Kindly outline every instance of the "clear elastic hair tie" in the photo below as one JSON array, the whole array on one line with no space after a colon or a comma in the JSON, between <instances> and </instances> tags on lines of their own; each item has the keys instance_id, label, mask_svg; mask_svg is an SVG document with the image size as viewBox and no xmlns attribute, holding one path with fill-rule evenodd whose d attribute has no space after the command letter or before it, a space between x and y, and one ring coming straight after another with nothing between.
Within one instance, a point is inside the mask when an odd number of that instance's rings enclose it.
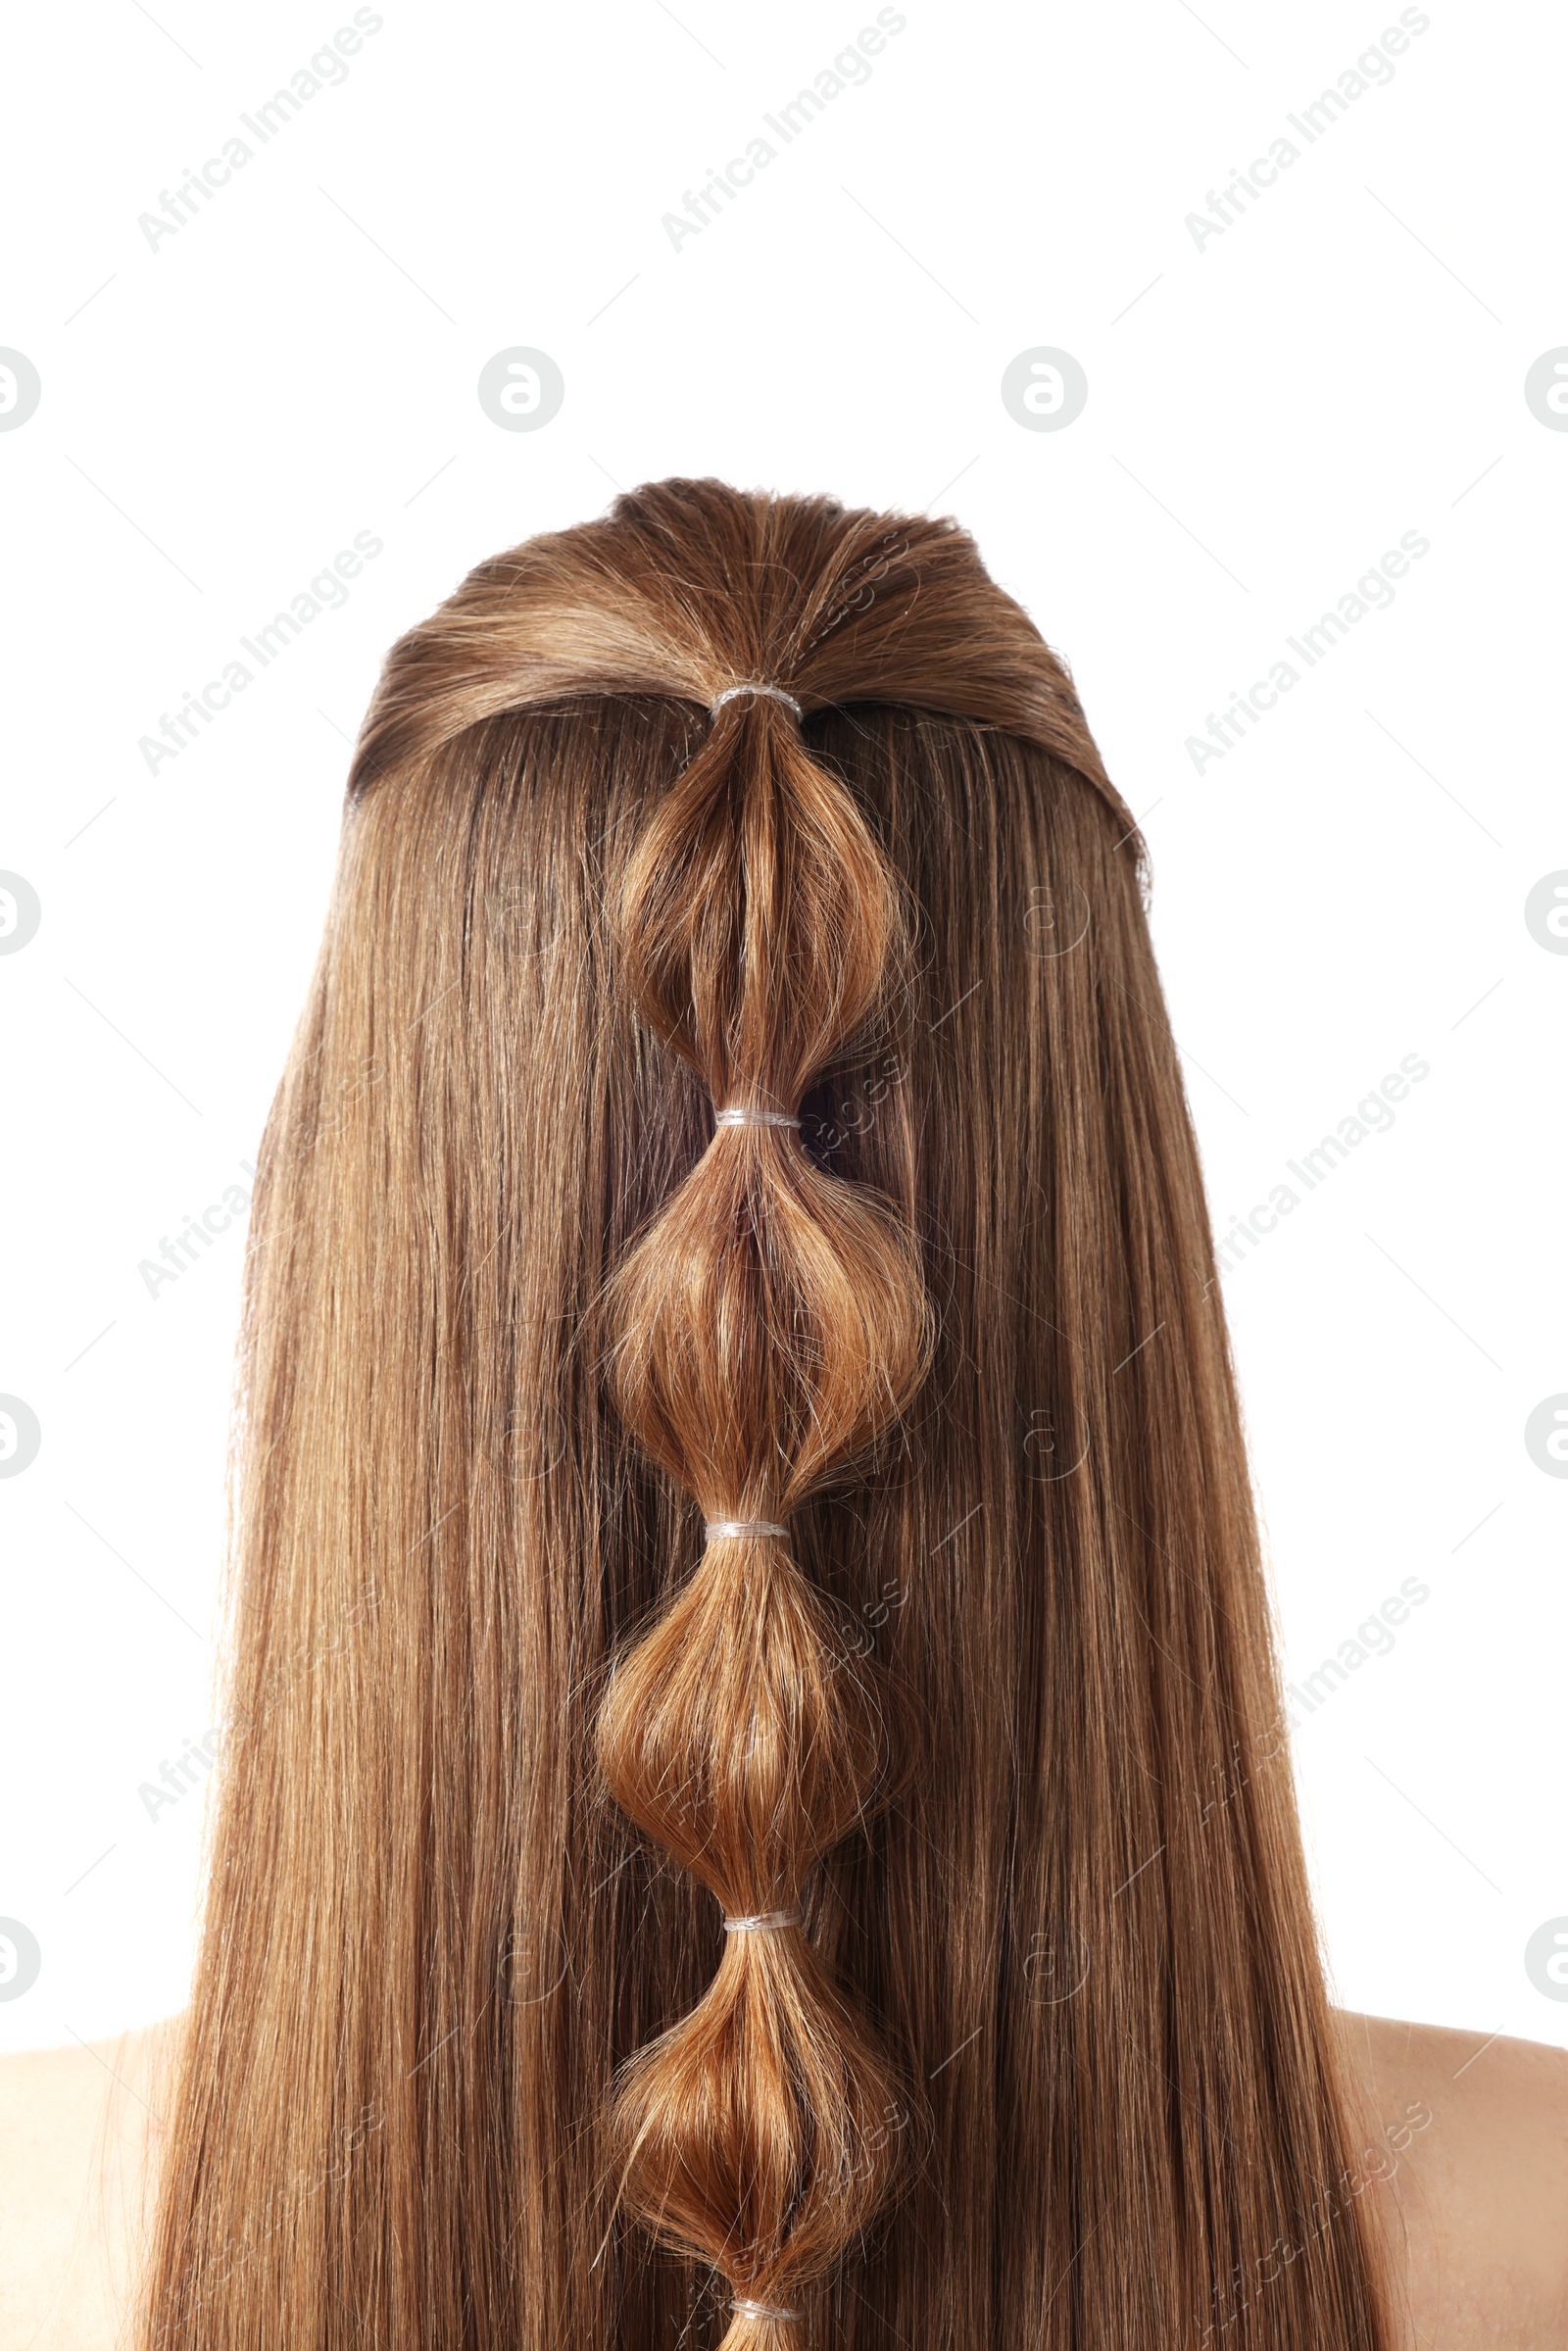
<instances>
[{"instance_id":1,"label":"clear elastic hair tie","mask_svg":"<svg viewBox=\"0 0 1568 2351\"><path fill-rule=\"evenodd\" d=\"M789 1531L783 1523L760 1519L727 1519L705 1523L705 1535L708 1541L756 1537L786 1537Z\"/></svg>"},{"instance_id":2,"label":"clear elastic hair tie","mask_svg":"<svg viewBox=\"0 0 1568 2351\"><path fill-rule=\"evenodd\" d=\"M798 719L804 715L802 707L793 695L781 687L760 681L745 681L729 688L720 693L710 706L710 715L715 715L722 707L734 699L744 696L760 696L779 701L786 705Z\"/></svg>"},{"instance_id":3,"label":"clear elastic hair tie","mask_svg":"<svg viewBox=\"0 0 1568 2351\"><path fill-rule=\"evenodd\" d=\"M792 2324L801 2322L805 2315L803 2311L789 2307L772 2305L746 2298L739 2298L731 2301L729 2306L732 2312L745 2317Z\"/></svg>"},{"instance_id":4,"label":"clear elastic hair tie","mask_svg":"<svg viewBox=\"0 0 1568 2351\"><path fill-rule=\"evenodd\" d=\"M715 1126L734 1127L753 1125L764 1125L798 1129L801 1123L798 1115L758 1106L744 1105L727 1105L715 1111Z\"/></svg>"},{"instance_id":5,"label":"clear elastic hair tie","mask_svg":"<svg viewBox=\"0 0 1568 2351\"><path fill-rule=\"evenodd\" d=\"M802 1916L797 1910L781 1909L761 1913L737 1916L725 1916L722 1923L726 1934L760 1932L775 1932L802 1925Z\"/></svg>"}]
</instances>

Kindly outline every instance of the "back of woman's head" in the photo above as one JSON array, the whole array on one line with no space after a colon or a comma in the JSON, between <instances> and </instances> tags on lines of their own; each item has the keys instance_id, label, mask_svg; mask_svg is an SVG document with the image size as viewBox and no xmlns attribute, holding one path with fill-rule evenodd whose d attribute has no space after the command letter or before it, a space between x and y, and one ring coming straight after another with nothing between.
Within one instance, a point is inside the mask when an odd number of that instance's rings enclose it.
<instances>
[{"instance_id":1,"label":"back of woman's head","mask_svg":"<svg viewBox=\"0 0 1568 2351\"><path fill-rule=\"evenodd\" d=\"M1143 912L1140 847L1060 665L954 525L675 480L487 563L392 653L356 754L326 941L265 1142L255 1211L238 1424L230 1726L202 1954L168 2130L142 2351L364 2344L521 2351L1018 2345L1153 2351L1218 2340L1310 2351L1380 2342L1354 2160L1308 1912L1236 1402L1196 1153Z\"/></svg>"}]
</instances>

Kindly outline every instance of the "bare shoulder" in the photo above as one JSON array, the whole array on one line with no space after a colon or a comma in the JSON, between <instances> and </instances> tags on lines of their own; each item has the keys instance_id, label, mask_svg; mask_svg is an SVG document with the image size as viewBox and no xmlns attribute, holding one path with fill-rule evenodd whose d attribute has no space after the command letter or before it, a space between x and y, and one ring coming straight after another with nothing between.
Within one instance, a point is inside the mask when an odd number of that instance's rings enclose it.
<instances>
[{"instance_id":1,"label":"bare shoulder","mask_svg":"<svg viewBox=\"0 0 1568 2351\"><path fill-rule=\"evenodd\" d=\"M5 2186L0 2198L0 2343L32 2351L125 2351L129 2338L130 2288L156 2156L158 2100L174 2041L177 2019L102 2040L0 2057L0 2145L6 2149Z\"/></svg>"},{"instance_id":2,"label":"bare shoulder","mask_svg":"<svg viewBox=\"0 0 1568 2351\"><path fill-rule=\"evenodd\" d=\"M1532 2042L1337 2012L1369 2146L1380 2150L1390 2184L1377 2195L1396 2296L1406 2315L1405 2348L1440 2343L1443 2351L1568 2351L1568 2051ZM0 2141L9 2155L0 2211L0 2343L39 2351L129 2351L130 2288L155 2179L160 2108L177 2039L178 2018L114 2038L0 2059Z\"/></svg>"},{"instance_id":3,"label":"bare shoulder","mask_svg":"<svg viewBox=\"0 0 1568 2351\"><path fill-rule=\"evenodd\" d=\"M1568 2351L1568 2051L1536 2042L1339 2012L1352 2076L1362 2089L1368 2143L1386 2152L1393 2168L1388 2189L1378 2195L1396 2289L1402 2276L1413 2343L1434 2342L1455 2351Z\"/></svg>"}]
</instances>

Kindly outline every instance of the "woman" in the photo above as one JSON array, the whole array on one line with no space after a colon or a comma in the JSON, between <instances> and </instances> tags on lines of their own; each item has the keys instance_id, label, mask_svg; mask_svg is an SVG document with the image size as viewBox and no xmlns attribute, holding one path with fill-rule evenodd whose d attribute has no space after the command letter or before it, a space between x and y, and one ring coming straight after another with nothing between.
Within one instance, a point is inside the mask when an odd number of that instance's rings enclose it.
<instances>
[{"instance_id":1,"label":"woman","mask_svg":"<svg viewBox=\"0 0 1568 2351\"><path fill-rule=\"evenodd\" d=\"M673 480L486 564L393 652L356 753L326 943L262 1151L243 1346L232 1676L205 1937L190 2011L134 2081L155 2111L156 2202L135 2256L135 2351L341 2344L805 2351L815 2345L1355 2348L1568 2341L1563 2067L1551 2053L1338 2017L1327 2003L1300 1849L1246 1463L1199 1165L1144 916L1141 847L1060 665L954 525Z\"/></svg>"}]
</instances>

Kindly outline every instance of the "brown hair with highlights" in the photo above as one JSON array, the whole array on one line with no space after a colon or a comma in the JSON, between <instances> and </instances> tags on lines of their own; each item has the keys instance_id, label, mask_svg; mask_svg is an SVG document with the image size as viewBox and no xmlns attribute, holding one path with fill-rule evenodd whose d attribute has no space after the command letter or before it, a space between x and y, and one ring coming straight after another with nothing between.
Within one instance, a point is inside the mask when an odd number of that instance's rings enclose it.
<instances>
[{"instance_id":1,"label":"brown hair with highlights","mask_svg":"<svg viewBox=\"0 0 1568 2351\"><path fill-rule=\"evenodd\" d=\"M205 1932L171 2106L138 2336L140 2351L423 2346L432 2351L969 2351L1004 2343L1043 2351L1382 2351L1360 2163L1314 1940L1236 1396L1195 1144L1146 924L1142 849L1059 662L956 524L676 479L485 563L392 651L356 752L325 941L260 1155L236 1424L230 1687Z\"/></svg>"}]
</instances>

